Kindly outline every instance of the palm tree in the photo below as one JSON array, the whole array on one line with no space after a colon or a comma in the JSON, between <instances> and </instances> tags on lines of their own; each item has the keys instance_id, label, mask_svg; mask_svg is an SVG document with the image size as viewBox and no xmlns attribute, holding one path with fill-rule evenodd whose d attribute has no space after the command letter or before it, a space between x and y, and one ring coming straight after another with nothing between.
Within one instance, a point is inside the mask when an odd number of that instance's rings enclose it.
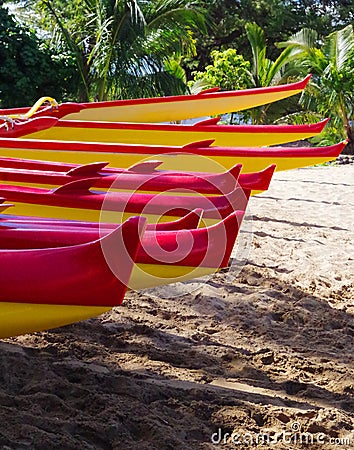
<instances>
[{"instance_id":1,"label":"palm tree","mask_svg":"<svg viewBox=\"0 0 354 450\"><path fill-rule=\"evenodd\" d=\"M308 29L304 29L291 37L285 42L279 43L278 46L289 50L289 60L293 61L295 68L301 72L306 73L312 72L313 76L310 89L305 92L301 100L303 105L310 111L315 111L323 116L331 118L332 139L347 138L349 143L344 151L354 153L354 130L353 126L354 114L354 34L352 24L330 34L324 39L322 45L318 43L318 37L316 31Z\"/></svg>"},{"instance_id":2,"label":"palm tree","mask_svg":"<svg viewBox=\"0 0 354 450\"><path fill-rule=\"evenodd\" d=\"M211 55L213 59L213 65L208 65L203 72L193 72L195 85L191 87L204 89L213 86L218 86L224 89L237 89L266 87L296 81L300 74L289 65L289 59L290 49L285 49L274 62L267 57L267 46L264 31L255 23L247 23L245 27L247 36L252 52L252 57L251 61L245 60L242 55L238 54L237 50L229 48L223 51L213 51ZM230 123L249 122L255 124L270 123L297 107L297 99L292 98L284 100L275 104L269 104L237 113L231 114Z\"/></svg>"},{"instance_id":3,"label":"palm tree","mask_svg":"<svg viewBox=\"0 0 354 450\"><path fill-rule=\"evenodd\" d=\"M263 29L259 27L256 23L248 23L245 25L247 37L251 46L252 54L250 77L252 87L265 87L273 85L283 84L295 80L298 76L298 72L293 70L289 63L289 55L293 52L287 48L273 61L267 58L267 47L265 35ZM273 119L272 115L269 114L269 109L274 107L271 103L254 109L250 111L252 123L264 123ZM279 111L279 103L277 103L275 108ZM289 101L286 104L289 109ZM277 114L279 116L279 112Z\"/></svg>"},{"instance_id":4,"label":"palm tree","mask_svg":"<svg viewBox=\"0 0 354 450\"><path fill-rule=\"evenodd\" d=\"M113 98L127 98L186 92L186 83L169 70L171 59L177 59L182 54L194 54L195 48L193 37L193 29L204 29L204 18L200 10L192 9L186 0L158 0L150 1L128 0L85 0L76 3L76 7L70 2L63 2L59 0L28 0L39 3L42 14L48 14L55 26L55 34L57 45L64 45L74 56L81 79L80 100L103 100ZM62 3L62 8L57 7Z\"/></svg>"}]
</instances>

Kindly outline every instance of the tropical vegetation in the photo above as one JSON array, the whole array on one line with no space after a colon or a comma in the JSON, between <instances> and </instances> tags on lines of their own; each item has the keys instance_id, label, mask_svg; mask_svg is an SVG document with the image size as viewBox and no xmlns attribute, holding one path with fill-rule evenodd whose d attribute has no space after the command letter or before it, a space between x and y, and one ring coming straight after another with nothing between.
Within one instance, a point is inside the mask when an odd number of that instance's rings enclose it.
<instances>
[{"instance_id":1,"label":"tropical vegetation","mask_svg":"<svg viewBox=\"0 0 354 450\"><path fill-rule=\"evenodd\" d=\"M346 137L353 147L353 94L354 90L353 9L350 2L336 2L329 0L247 0L232 3L228 0L94 0L19 0L10 2L0 0L0 105L4 107L30 103L42 95L52 95L59 101L70 100L91 101L108 99L181 94L216 85L223 89L237 89L266 86L294 81L312 72L312 80L304 95L232 115L233 122L271 123L308 121L326 117L332 118L322 141L330 143ZM5 8L10 3L15 16Z\"/></svg>"},{"instance_id":2,"label":"tropical vegetation","mask_svg":"<svg viewBox=\"0 0 354 450\"><path fill-rule=\"evenodd\" d=\"M0 2L0 105L4 107L25 104L33 104L39 97L50 94L58 98L75 99L71 95L75 71L70 54L61 55L54 49L49 47L46 42L38 38L30 28L18 24L13 16L2 6L3 2Z\"/></svg>"},{"instance_id":3,"label":"tropical vegetation","mask_svg":"<svg viewBox=\"0 0 354 450\"><path fill-rule=\"evenodd\" d=\"M186 0L162 0L150 1L122 0L118 1L88 0L69 2L58 0L30 0L21 3L27 8L32 8L38 13L31 18L32 25L49 34L55 48L70 52L75 62L79 79L79 88L78 97L81 101L150 96L172 94L185 92L185 84L182 79L170 73L171 61L178 58L182 53L188 56L195 56L195 42L193 38L193 30L204 28L204 16L198 9L190 7Z\"/></svg>"},{"instance_id":4,"label":"tropical vegetation","mask_svg":"<svg viewBox=\"0 0 354 450\"><path fill-rule=\"evenodd\" d=\"M304 29L277 46L284 47L290 51L289 60L293 61L294 67L301 73L313 73L310 89L305 91L300 101L307 111L331 118L330 125L327 134L335 139L347 138L351 148L354 144L354 34L352 24L333 32L324 38L323 43L319 44L318 33L314 30Z\"/></svg>"}]
</instances>

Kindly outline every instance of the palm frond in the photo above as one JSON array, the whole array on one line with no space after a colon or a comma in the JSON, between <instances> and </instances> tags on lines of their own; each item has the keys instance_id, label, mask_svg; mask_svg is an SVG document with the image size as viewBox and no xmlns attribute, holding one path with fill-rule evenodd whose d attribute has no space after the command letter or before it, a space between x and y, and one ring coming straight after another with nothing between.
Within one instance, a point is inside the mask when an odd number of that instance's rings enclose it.
<instances>
[{"instance_id":1,"label":"palm frond","mask_svg":"<svg viewBox=\"0 0 354 450\"><path fill-rule=\"evenodd\" d=\"M186 24L188 22L204 29L206 20L206 9L197 4L193 4L187 0L155 0L152 2L144 2L142 7L144 16L148 25L155 28L162 26L164 26L171 20L176 20L181 21Z\"/></svg>"},{"instance_id":2,"label":"palm frond","mask_svg":"<svg viewBox=\"0 0 354 450\"><path fill-rule=\"evenodd\" d=\"M262 73L264 73L264 67L266 56L266 44L265 40L264 31L255 23L247 23L245 26L247 37L250 43L251 48L253 57L253 64L252 71L256 86L261 86Z\"/></svg>"},{"instance_id":3,"label":"palm frond","mask_svg":"<svg viewBox=\"0 0 354 450\"><path fill-rule=\"evenodd\" d=\"M353 55L354 47L354 34L352 25L348 25L348 26L340 30L334 32L327 36L324 43L323 47L323 51L331 62L332 62L337 71L342 71L348 60Z\"/></svg>"},{"instance_id":4,"label":"palm frond","mask_svg":"<svg viewBox=\"0 0 354 450\"><path fill-rule=\"evenodd\" d=\"M198 80L189 83L188 86L189 84L190 93L193 94L197 94L204 90L214 87L214 85L209 82L205 79L201 78L202 79L196 79Z\"/></svg>"},{"instance_id":5,"label":"palm frond","mask_svg":"<svg viewBox=\"0 0 354 450\"><path fill-rule=\"evenodd\" d=\"M303 49L307 49L311 48L316 47L318 36L317 32L315 30L307 28L303 28L298 32L292 35L287 41L279 42L275 45L279 48L283 48L291 46L295 48Z\"/></svg>"},{"instance_id":6,"label":"palm frond","mask_svg":"<svg viewBox=\"0 0 354 450\"><path fill-rule=\"evenodd\" d=\"M274 121L274 124L285 124L298 125L310 123L316 123L321 120L323 120L323 118L319 113L311 111L300 111L302 112L297 112L285 115Z\"/></svg>"}]
</instances>

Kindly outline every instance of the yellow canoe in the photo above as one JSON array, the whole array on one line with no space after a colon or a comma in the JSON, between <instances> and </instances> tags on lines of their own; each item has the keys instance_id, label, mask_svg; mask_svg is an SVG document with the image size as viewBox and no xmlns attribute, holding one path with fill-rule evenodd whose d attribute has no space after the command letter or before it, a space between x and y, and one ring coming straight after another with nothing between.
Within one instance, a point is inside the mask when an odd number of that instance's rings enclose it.
<instances>
[{"instance_id":1,"label":"yellow canoe","mask_svg":"<svg viewBox=\"0 0 354 450\"><path fill-rule=\"evenodd\" d=\"M310 75L298 82L261 88L248 89L233 91L220 91L216 88L204 91L199 94L150 98L143 98L127 100L117 100L104 102L84 103L65 103L58 106L54 100L48 97L39 100L31 109L27 108L6 109L0 110L0 115L4 115L32 117L45 114L70 120L85 120L121 122L167 122L199 117L209 116L243 110L270 103L289 97L302 92L306 86L311 76ZM51 101L51 106L38 108L43 102L42 100Z\"/></svg>"},{"instance_id":2,"label":"yellow canoe","mask_svg":"<svg viewBox=\"0 0 354 450\"><path fill-rule=\"evenodd\" d=\"M217 120L212 119L192 125L133 123L73 121L61 120L49 127L29 133L23 132L22 136L31 139L37 139L91 142L105 142L150 145L182 146L192 142L206 140L213 140L212 146L239 147L255 147L277 145L309 138L317 135L322 132L328 121L324 120L314 124L292 125L217 125Z\"/></svg>"},{"instance_id":3,"label":"yellow canoe","mask_svg":"<svg viewBox=\"0 0 354 450\"><path fill-rule=\"evenodd\" d=\"M111 167L128 168L142 161L151 160L158 160L162 162L161 169L166 170L175 170L220 173L231 168L236 164L242 164L244 173L257 172L272 164L276 164L276 170L287 170L326 162L335 159L341 152L347 142L342 142L332 146L320 147L275 147L269 148L239 147L210 147L210 141L195 143L181 147L175 146L156 146L125 144L95 143L15 139L6 139L0 138L0 153L2 157L18 158L80 164L94 163L98 161L108 161Z\"/></svg>"}]
</instances>

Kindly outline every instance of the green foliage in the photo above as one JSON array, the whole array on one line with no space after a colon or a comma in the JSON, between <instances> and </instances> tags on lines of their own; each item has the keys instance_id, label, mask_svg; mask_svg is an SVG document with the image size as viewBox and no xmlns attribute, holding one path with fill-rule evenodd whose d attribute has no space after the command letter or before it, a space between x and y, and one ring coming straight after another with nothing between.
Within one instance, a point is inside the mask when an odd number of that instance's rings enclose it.
<instances>
[{"instance_id":1,"label":"green foliage","mask_svg":"<svg viewBox=\"0 0 354 450\"><path fill-rule=\"evenodd\" d=\"M81 79L79 95L80 100L140 97L173 93L177 94L186 92L186 85L180 76L176 76L176 69L168 68L170 59L176 61L180 54L195 56L195 43L192 30L205 28L203 16L200 11L185 0L159 0L151 1L123 0L117 1L87 0L68 2L61 0L26 0L40 12L40 20L36 22L38 27L51 32L58 49L65 48L73 55Z\"/></svg>"},{"instance_id":2,"label":"green foliage","mask_svg":"<svg viewBox=\"0 0 354 450\"><path fill-rule=\"evenodd\" d=\"M69 57L65 59L51 53L48 47L41 43L33 33L23 27L19 26L5 8L0 7L0 103L1 107L12 107L30 104L34 103L40 96L51 96L61 100L70 98L72 63Z\"/></svg>"},{"instance_id":3,"label":"green foliage","mask_svg":"<svg viewBox=\"0 0 354 450\"><path fill-rule=\"evenodd\" d=\"M252 57L250 61L246 61L242 55L239 55L235 49L229 49L222 52L216 50L212 52L213 64L206 67L204 72L193 72L195 82L202 79L205 84L201 87L214 86L218 86L224 89L237 89L267 87L273 85L281 84L295 80L292 76L292 71L288 69L290 49L286 49L273 61L267 57L267 46L264 32L256 23L248 23L245 28L251 50ZM236 119L241 122L251 122L255 124L265 123L269 123L277 119L282 115L293 111L296 106L297 100L289 99L282 102L282 107L278 101L275 106L272 104L267 104L232 116L232 120Z\"/></svg>"},{"instance_id":4,"label":"green foliage","mask_svg":"<svg viewBox=\"0 0 354 450\"><path fill-rule=\"evenodd\" d=\"M263 29L266 36L271 37L272 43L282 41L302 28L309 28L317 30L318 34L323 37L332 31L342 28L346 25L354 22L354 12L352 1L346 0L340 2L329 0L248 0L237 1L231 0L200 0L196 2L207 10L209 19L209 27L207 36L198 36L197 43L198 64L196 69L201 70L211 62L210 55L212 50L224 50L229 47L237 49L247 60L251 59L251 55L247 37L243 31L246 23L255 22ZM270 59L275 60L280 53L274 45L268 48ZM186 63L188 69L191 62L193 64L190 70L195 70L195 61L188 61Z\"/></svg>"},{"instance_id":5,"label":"green foliage","mask_svg":"<svg viewBox=\"0 0 354 450\"><path fill-rule=\"evenodd\" d=\"M194 81L203 80L206 86L217 86L224 90L234 90L247 88L251 86L250 77L250 62L245 60L242 55L239 55L235 49L229 49L222 52L214 50L211 54L213 64L207 66L203 72L194 72Z\"/></svg>"},{"instance_id":6,"label":"green foliage","mask_svg":"<svg viewBox=\"0 0 354 450\"><path fill-rule=\"evenodd\" d=\"M350 142L349 149L353 144L354 96L354 34L352 25L329 34L322 43L318 38L317 33L313 30L304 29L285 42L279 43L279 47L284 47L291 51L291 60L299 72L313 72L313 80L302 96L301 101L305 108L310 111L315 111L325 117L331 117L330 126L326 131L325 138L334 142L341 138L347 137Z\"/></svg>"},{"instance_id":7,"label":"green foliage","mask_svg":"<svg viewBox=\"0 0 354 450\"><path fill-rule=\"evenodd\" d=\"M322 136L325 143L337 141L345 136L353 143L354 76L353 11L352 2L325 0L245 0L238 2L231 0L195 0L191 3L185 0L44 0L16 0L25 7L22 17L32 31L18 23L0 8L0 58L0 99L3 106L32 102L42 95L51 95L58 99L73 98L73 91L79 100L142 97L186 93L188 83L191 93L214 85L226 90L268 86L294 81L311 72L313 76L301 99L300 111L297 96L237 114L233 117L242 122L265 123L279 122L296 123L315 121L328 116L331 120Z\"/></svg>"}]
</instances>

